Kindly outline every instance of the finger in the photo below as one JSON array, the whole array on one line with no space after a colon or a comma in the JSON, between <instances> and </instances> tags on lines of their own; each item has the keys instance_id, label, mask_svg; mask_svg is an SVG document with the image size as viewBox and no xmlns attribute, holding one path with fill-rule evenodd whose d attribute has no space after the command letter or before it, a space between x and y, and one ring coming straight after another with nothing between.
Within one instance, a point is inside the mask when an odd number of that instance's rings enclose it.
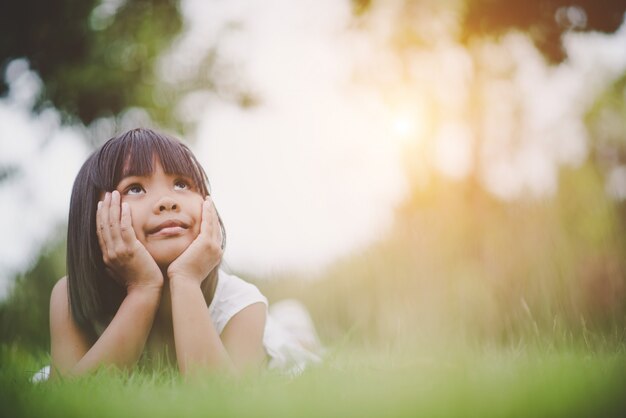
<instances>
[{"instance_id":1,"label":"finger","mask_svg":"<svg viewBox=\"0 0 626 418\"><path fill-rule=\"evenodd\" d=\"M226 238L225 231L221 217L217 213L217 218L219 231L220 241L220 247L223 251L225 248L226 242Z\"/></svg>"},{"instance_id":2,"label":"finger","mask_svg":"<svg viewBox=\"0 0 626 418\"><path fill-rule=\"evenodd\" d=\"M96 222L96 230L99 244L102 252L105 253L107 251L103 236L102 237L103 230L102 232L103 224L101 219L102 215L102 210L103 202L99 201L97 205Z\"/></svg>"},{"instance_id":3,"label":"finger","mask_svg":"<svg viewBox=\"0 0 626 418\"><path fill-rule=\"evenodd\" d=\"M114 243L118 243L122 239L121 235L120 226L121 199L120 194L116 189L111 194L111 199L109 211L109 223L111 236Z\"/></svg>"},{"instance_id":4,"label":"finger","mask_svg":"<svg viewBox=\"0 0 626 418\"><path fill-rule=\"evenodd\" d=\"M211 235L210 214L210 205L207 199L205 199L202 204L201 222L200 233L208 237L212 236Z\"/></svg>"},{"instance_id":5,"label":"finger","mask_svg":"<svg viewBox=\"0 0 626 418\"><path fill-rule=\"evenodd\" d=\"M213 201L210 196L206 198L210 202L211 210L211 224L212 238L215 242L219 243L221 248L223 248L223 238L222 233L219 216L215 205Z\"/></svg>"},{"instance_id":6,"label":"finger","mask_svg":"<svg viewBox=\"0 0 626 418\"><path fill-rule=\"evenodd\" d=\"M113 245L113 241L111 235L111 229L109 220L110 214L111 198L111 194L107 191L104 198L101 209L101 232L104 243L106 249L111 249Z\"/></svg>"},{"instance_id":7,"label":"finger","mask_svg":"<svg viewBox=\"0 0 626 418\"><path fill-rule=\"evenodd\" d=\"M121 214L120 227L121 237L126 243L130 243L134 242L137 238L132 225L132 220L130 208L129 204L126 202L121 203Z\"/></svg>"},{"instance_id":8,"label":"finger","mask_svg":"<svg viewBox=\"0 0 626 418\"><path fill-rule=\"evenodd\" d=\"M222 240L221 231L217 210L214 203L211 200L212 222L212 229L216 242L221 245Z\"/></svg>"}]
</instances>

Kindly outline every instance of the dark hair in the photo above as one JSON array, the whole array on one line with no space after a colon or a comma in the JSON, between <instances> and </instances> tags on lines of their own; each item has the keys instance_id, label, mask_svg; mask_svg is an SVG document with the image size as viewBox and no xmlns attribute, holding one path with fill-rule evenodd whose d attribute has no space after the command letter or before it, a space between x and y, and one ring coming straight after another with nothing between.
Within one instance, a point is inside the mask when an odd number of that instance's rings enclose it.
<instances>
[{"instance_id":1,"label":"dark hair","mask_svg":"<svg viewBox=\"0 0 626 418\"><path fill-rule=\"evenodd\" d=\"M96 232L96 209L102 193L108 191L113 191L121 180L125 177L134 175L143 176L153 172L155 159L159 161L167 174L178 174L191 178L196 189L204 196L211 194L207 175L189 148L177 139L148 129L133 129L109 140L89 157L81 168L75 180L71 196L68 224L67 251L68 293L70 309L74 320L80 328L93 338L97 335L95 325L108 323L116 313L126 294L126 289L109 275L105 267ZM201 286L208 304L215 286L218 267L213 269ZM221 219L218 214L219 223L225 243L225 230Z\"/></svg>"}]
</instances>

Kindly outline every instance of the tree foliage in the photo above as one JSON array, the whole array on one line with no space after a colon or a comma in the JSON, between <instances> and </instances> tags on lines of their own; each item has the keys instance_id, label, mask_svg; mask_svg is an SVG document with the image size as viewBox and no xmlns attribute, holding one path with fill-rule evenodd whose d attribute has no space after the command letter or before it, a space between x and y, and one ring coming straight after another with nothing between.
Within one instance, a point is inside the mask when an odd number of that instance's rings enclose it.
<instances>
[{"instance_id":1,"label":"tree foliage","mask_svg":"<svg viewBox=\"0 0 626 418\"><path fill-rule=\"evenodd\" d=\"M3 29L3 35L0 39L0 64L5 68L13 59L26 58L42 79L44 86L39 102L39 108L51 104L62 111L67 118L77 117L86 124L101 116L114 115L129 107L145 107L155 119L166 123L170 120L168 102L154 100L155 77L154 66L156 59L182 27L182 20L178 8L178 0L108 0L101 3L97 0L22 0L6 6L0 16L0 24ZM6 93L8 85L3 79L0 83L0 94Z\"/></svg>"},{"instance_id":2,"label":"tree foliage","mask_svg":"<svg viewBox=\"0 0 626 418\"><path fill-rule=\"evenodd\" d=\"M527 33L538 48L551 63L561 62L565 57L561 44L561 35L568 31L596 31L612 33L622 24L626 10L626 0L469 0L404 0L401 4L408 13L417 10L419 15L433 11L437 12L454 10L459 24L461 40L466 44L477 38L498 37L511 30L518 30ZM384 2L373 0L351 0L353 14L358 15L364 14L373 7Z\"/></svg>"},{"instance_id":3,"label":"tree foliage","mask_svg":"<svg viewBox=\"0 0 626 418\"><path fill-rule=\"evenodd\" d=\"M529 1L521 0L467 0L466 10L463 19L463 37L467 40L477 36L497 36L512 29L517 29L528 33L539 50L552 62L559 62L565 58L560 39L563 33L570 30L586 30L606 32L614 32L622 23L626 9L626 0L533 0Z\"/></svg>"}]
</instances>

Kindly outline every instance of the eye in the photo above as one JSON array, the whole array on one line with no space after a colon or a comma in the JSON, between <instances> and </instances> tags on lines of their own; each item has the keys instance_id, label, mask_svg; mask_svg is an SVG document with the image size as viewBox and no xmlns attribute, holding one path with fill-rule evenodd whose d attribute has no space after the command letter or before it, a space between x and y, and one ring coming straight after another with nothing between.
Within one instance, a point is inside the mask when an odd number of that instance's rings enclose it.
<instances>
[{"instance_id":1,"label":"eye","mask_svg":"<svg viewBox=\"0 0 626 418\"><path fill-rule=\"evenodd\" d=\"M139 184L135 183L130 185L125 189L124 194L129 195L136 195L140 194L145 193L145 191L143 187Z\"/></svg>"},{"instance_id":2,"label":"eye","mask_svg":"<svg viewBox=\"0 0 626 418\"><path fill-rule=\"evenodd\" d=\"M174 190L184 190L191 189L190 184L188 181L181 179L179 179L174 182Z\"/></svg>"}]
</instances>

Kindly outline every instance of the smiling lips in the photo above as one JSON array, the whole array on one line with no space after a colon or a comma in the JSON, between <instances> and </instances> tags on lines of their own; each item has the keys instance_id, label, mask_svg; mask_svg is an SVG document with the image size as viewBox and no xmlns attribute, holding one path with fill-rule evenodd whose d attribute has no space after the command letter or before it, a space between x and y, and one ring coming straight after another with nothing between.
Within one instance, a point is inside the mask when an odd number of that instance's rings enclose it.
<instances>
[{"instance_id":1,"label":"smiling lips","mask_svg":"<svg viewBox=\"0 0 626 418\"><path fill-rule=\"evenodd\" d=\"M148 231L148 235L155 237L163 237L176 236L181 234L188 229L188 225L181 221L175 220L169 220L164 222L163 222L156 227Z\"/></svg>"}]
</instances>

